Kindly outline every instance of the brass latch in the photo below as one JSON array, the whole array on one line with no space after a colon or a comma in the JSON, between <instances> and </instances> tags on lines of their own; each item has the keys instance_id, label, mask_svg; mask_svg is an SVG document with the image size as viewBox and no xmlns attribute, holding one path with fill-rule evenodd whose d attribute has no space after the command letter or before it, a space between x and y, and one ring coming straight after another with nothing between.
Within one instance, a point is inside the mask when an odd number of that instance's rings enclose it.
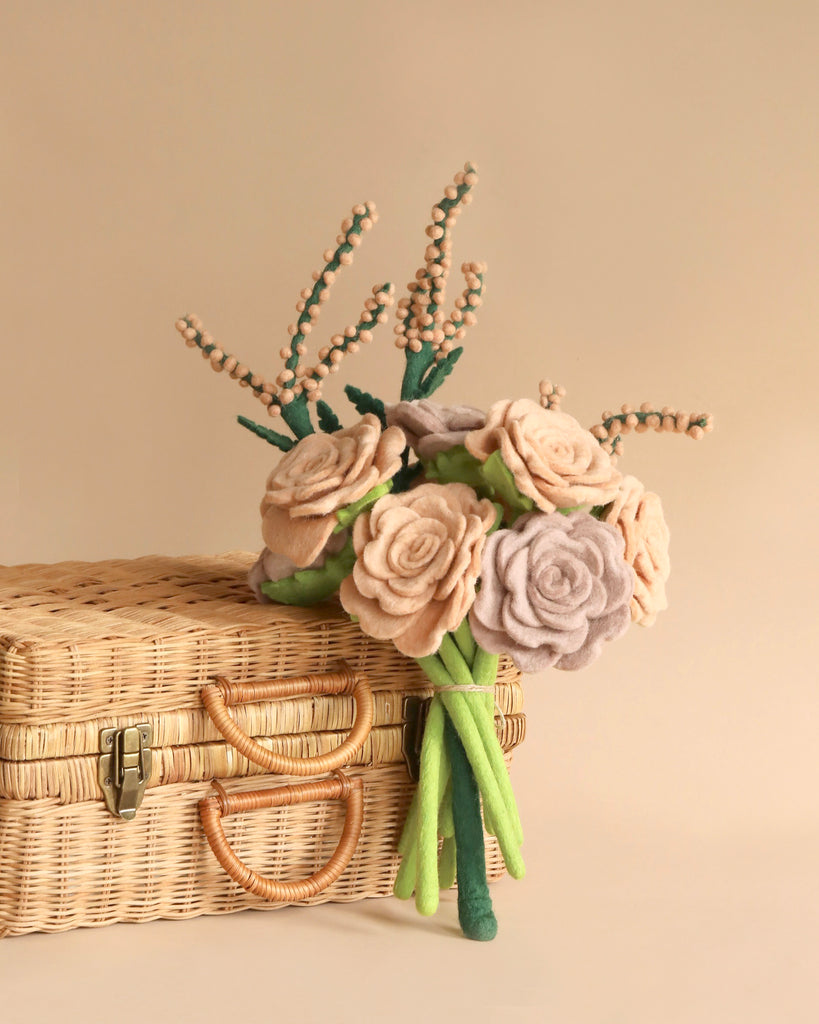
<instances>
[{"instance_id":1,"label":"brass latch","mask_svg":"<svg viewBox=\"0 0 819 1024\"><path fill-rule=\"evenodd\" d=\"M402 751L410 779L417 783L420 776L420 758L427 717L432 698L423 698L413 695L405 697L403 703L404 722L402 732Z\"/></svg>"},{"instance_id":2,"label":"brass latch","mask_svg":"<svg viewBox=\"0 0 819 1024\"><path fill-rule=\"evenodd\" d=\"M122 729L105 729L100 732L100 758L98 776L108 809L115 815L125 820L133 820L141 803L152 769L152 753L150 747L152 739L152 727L146 723Z\"/></svg>"}]
</instances>

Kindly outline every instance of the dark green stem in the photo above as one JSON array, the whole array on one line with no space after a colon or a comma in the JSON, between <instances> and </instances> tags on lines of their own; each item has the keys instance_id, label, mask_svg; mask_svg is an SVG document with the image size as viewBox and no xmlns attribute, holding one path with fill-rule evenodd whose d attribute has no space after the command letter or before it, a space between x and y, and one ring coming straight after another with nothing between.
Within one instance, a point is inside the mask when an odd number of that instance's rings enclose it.
<instances>
[{"instance_id":1,"label":"dark green stem","mask_svg":"<svg viewBox=\"0 0 819 1024\"><path fill-rule=\"evenodd\" d=\"M458 910L461 927L465 937L479 941L493 940L497 932L497 924L487 883L484 842L479 791L463 746L448 714L445 723L445 739L451 767L452 798L458 890Z\"/></svg>"}]
</instances>

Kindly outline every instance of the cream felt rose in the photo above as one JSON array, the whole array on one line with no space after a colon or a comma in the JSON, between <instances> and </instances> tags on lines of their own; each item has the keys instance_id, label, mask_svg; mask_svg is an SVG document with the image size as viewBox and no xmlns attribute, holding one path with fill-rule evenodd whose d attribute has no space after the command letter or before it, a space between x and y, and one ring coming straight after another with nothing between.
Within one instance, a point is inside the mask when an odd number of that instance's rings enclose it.
<instances>
[{"instance_id":1,"label":"cream felt rose","mask_svg":"<svg viewBox=\"0 0 819 1024\"><path fill-rule=\"evenodd\" d=\"M616 529L581 511L567 515L534 513L522 515L511 529L499 530L487 539L482 561L481 587L470 613L470 625L477 644L490 653L508 653L521 671L534 672L553 666L562 669L578 669L590 664L601 652L603 642L620 636L627 629L630 619L629 605L634 587L634 572L624 559L624 540Z\"/></svg>"},{"instance_id":2,"label":"cream felt rose","mask_svg":"<svg viewBox=\"0 0 819 1024\"><path fill-rule=\"evenodd\" d=\"M405 446L403 433L395 426L382 432L378 418L368 412L356 426L328 434L316 433L302 438L281 460L268 479L261 505L263 539L269 551L285 556L299 567L308 566L319 556L337 525L336 511L358 500L374 487L390 479L401 468L400 456Z\"/></svg>"},{"instance_id":3,"label":"cream felt rose","mask_svg":"<svg viewBox=\"0 0 819 1024\"><path fill-rule=\"evenodd\" d=\"M642 483L633 476L625 476L612 505L606 512L603 519L617 528L625 540L625 561L634 568L636 578L631 610L632 621L647 627L655 622L657 614L668 607L665 584L670 574L669 545L669 530L664 517L661 501L658 495L646 491Z\"/></svg>"},{"instance_id":4,"label":"cream felt rose","mask_svg":"<svg viewBox=\"0 0 819 1024\"><path fill-rule=\"evenodd\" d=\"M478 499L471 487L458 483L441 485L428 482L410 491L381 498L369 513L361 514L353 527L353 544L357 558L352 574L341 583L340 598L346 612L357 617L364 632L378 639L391 639L400 652L417 659L436 652L444 634L460 625L473 601L486 533L495 523L496 513L491 501Z\"/></svg>"},{"instance_id":5,"label":"cream felt rose","mask_svg":"<svg viewBox=\"0 0 819 1024\"><path fill-rule=\"evenodd\" d=\"M543 408L533 400L521 399L515 401L505 400L494 404L489 410L485 426L467 434L464 443L469 452L483 462L494 452L500 451L502 460L513 475L518 490L533 501L544 513L584 505L603 505L613 500L622 475L615 469L609 456L590 433L568 414Z\"/></svg>"},{"instance_id":6,"label":"cream felt rose","mask_svg":"<svg viewBox=\"0 0 819 1024\"><path fill-rule=\"evenodd\" d=\"M463 444L467 433L483 426L486 420L486 414L477 408L466 406L443 406L426 399L419 399L386 406L385 411L388 424L400 427L404 432L407 443L421 459L429 459L438 453Z\"/></svg>"}]
</instances>

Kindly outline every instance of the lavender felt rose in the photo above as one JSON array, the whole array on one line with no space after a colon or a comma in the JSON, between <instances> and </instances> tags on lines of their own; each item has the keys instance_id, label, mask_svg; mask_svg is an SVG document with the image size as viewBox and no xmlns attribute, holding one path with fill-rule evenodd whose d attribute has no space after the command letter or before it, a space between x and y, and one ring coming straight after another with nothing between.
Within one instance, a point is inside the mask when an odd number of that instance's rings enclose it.
<instances>
[{"instance_id":1,"label":"lavender felt rose","mask_svg":"<svg viewBox=\"0 0 819 1024\"><path fill-rule=\"evenodd\" d=\"M470 623L475 640L490 653L508 653L521 671L536 672L552 666L562 669L578 669L590 664L601 652L603 642L622 635L630 622L630 603L634 588L634 572L624 559L624 540L616 529L581 511L565 515L534 512L520 517L512 528L498 531L487 539L482 559L481 587L470 613Z\"/></svg>"},{"instance_id":2,"label":"lavender felt rose","mask_svg":"<svg viewBox=\"0 0 819 1024\"><path fill-rule=\"evenodd\" d=\"M463 444L467 433L483 427L486 421L486 414L477 408L466 406L443 406L426 399L403 401L385 408L387 424L401 428L408 444L421 459L429 459L438 453Z\"/></svg>"}]
</instances>

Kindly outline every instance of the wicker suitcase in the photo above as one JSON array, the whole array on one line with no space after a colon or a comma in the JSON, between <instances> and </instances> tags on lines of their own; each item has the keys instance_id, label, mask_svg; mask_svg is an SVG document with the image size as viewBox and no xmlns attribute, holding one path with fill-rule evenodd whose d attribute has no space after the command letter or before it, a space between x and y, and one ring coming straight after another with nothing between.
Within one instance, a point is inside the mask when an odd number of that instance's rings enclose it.
<instances>
[{"instance_id":1,"label":"wicker suitcase","mask_svg":"<svg viewBox=\"0 0 819 1024\"><path fill-rule=\"evenodd\" d=\"M346 901L390 893L398 864L396 845L414 785L406 762L418 738L406 715L433 691L419 668L388 644L369 639L334 604L305 609L257 605L244 581L253 556L236 553L212 558L150 558L0 569L0 935L197 915L329 900ZM496 686L498 732L505 752L522 740L525 726L518 673L503 661ZM504 868L494 840L487 837L487 875L498 878Z\"/></svg>"}]
</instances>

